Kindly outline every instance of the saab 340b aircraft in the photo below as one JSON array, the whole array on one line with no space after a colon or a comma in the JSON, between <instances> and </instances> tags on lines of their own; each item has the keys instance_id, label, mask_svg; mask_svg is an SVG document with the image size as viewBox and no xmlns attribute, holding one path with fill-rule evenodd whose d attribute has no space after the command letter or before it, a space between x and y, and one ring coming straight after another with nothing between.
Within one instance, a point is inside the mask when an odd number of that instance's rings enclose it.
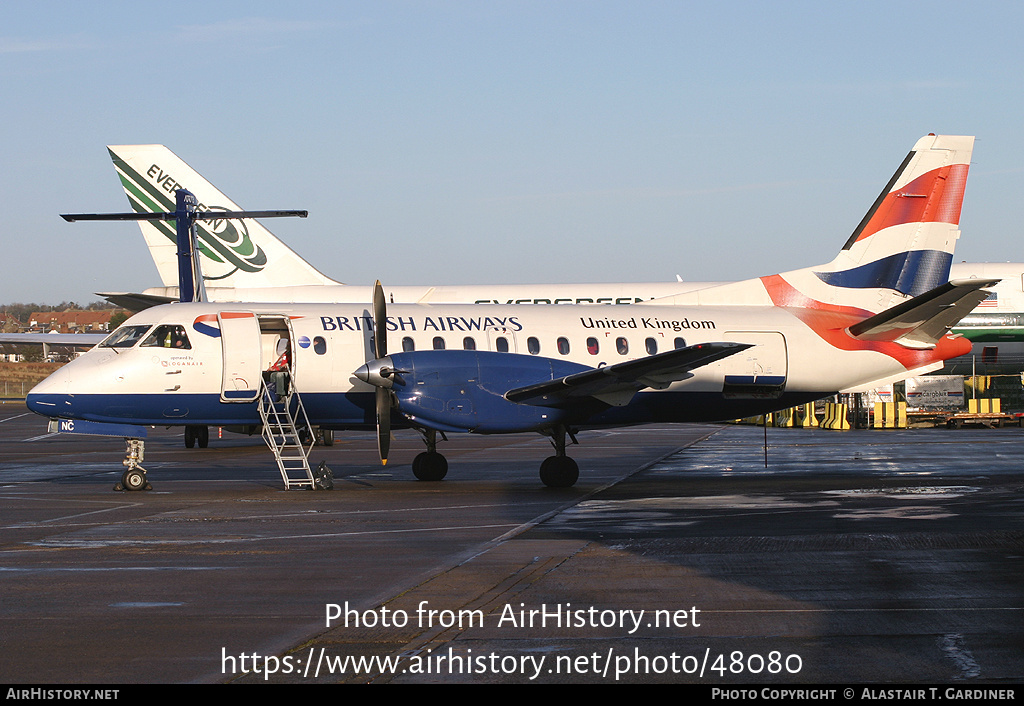
<instances>
[{"instance_id":1,"label":"saab 340b aircraft","mask_svg":"<svg viewBox=\"0 0 1024 706\"><path fill-rule=\"evenodd\" d=\"M62 429L143 438L146 426L212 425L248 429L261 428L278 461L286 486L330 487L330 475L309 470L307 449L292 457L293 440L312 426L338 430L376 428L382 461L386 461L392 425L421 431L429 449L412 461L419 479L440 480L448 465L436 448L437 432L506 433L533 431L550 436L556 452L541 465L541 478L547 486L571 486L578 478L578 466L565 452L566 439L582 429L659 422L715 421L755 415L928 372L970 349L968 340L947 334L950 327L985 298L994 280L948 281L974 138L930 135L920 139L837 256L830 263L626 306L563 305L555 307L389 304L378 282L372 304L178 303L153 307L134 316L94 349L60 369L29 392L27 405ZM140 449L130 442L123 485L131 490L147 486Z\"/></svg>"}]
</instances>

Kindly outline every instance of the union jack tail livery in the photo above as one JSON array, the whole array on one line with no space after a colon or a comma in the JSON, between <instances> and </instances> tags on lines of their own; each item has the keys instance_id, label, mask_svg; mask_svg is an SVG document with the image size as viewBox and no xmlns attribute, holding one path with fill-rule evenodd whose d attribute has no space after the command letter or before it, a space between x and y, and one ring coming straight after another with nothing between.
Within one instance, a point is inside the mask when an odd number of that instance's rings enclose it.
<instances>
[{"instance_id":1,"label":"union jack tail livery","mask_svg":"<svg viewBox=\"0 0 1024 706\"><path fill-rule=\"evenodd\" d=\"M919 295L948 282L954 247L959 235L959 221L974 140L973 136L944 136L928 135L917 142L835 259L826 266L811 269L812 276L832 289L822 289L808 278L806 284L795 281L804 278L804 273L793 273L793 283L810 296L833 304L841 300L877 312L910 297Z\"/></svg>"},{"instance_id":2,"label":"union jack tail livery","mask_svg":"<svg viewBox=\"0 0 1024 706\"><path fill-rule=\"evenodd\" d=\"M827 264L724 285L661 300L665 303L734 304L758 304L820 308L845 307L871 314L878 313L948 282L954 247L959 236L959 220L974 141L974 136L948 136L931 134L918 140L835 258Z\"/></svg>"},{"instance_id":3,"label":"union jack tail livery","mask_svg":"<svg viewBox=\"0 0 1024 706\"><path fill-rule=\"evenodd\" d=\"M837 350L881 353L900 362L908 371L899 375L921 374L937 368L936 360L965 347L968 342L945 336L950 328L990 293L983 289L996 283L996 279L948 281L955 244L959 236L959 221L974 140L973 136L938 136L931 133L918 141L831 263L705 289L652 302L671 305L773 306L788 309L816 335Z\"/></svg>"}]
</instances>

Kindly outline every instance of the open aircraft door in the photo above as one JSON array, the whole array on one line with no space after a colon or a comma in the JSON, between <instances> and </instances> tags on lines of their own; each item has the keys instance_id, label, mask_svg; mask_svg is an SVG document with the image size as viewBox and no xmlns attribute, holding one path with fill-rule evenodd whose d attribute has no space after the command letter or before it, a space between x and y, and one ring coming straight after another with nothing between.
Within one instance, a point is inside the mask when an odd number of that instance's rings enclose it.
<instances>
[{"instance_id":1,"label":"open aircraft door","mask_svg":"<svg viewBox=\"0 0 1024 706\"><path fill-rule=\"evenodd\" d=\"M223 361L221 395L221 402L252 402L259 396L262 370L260 325L256 316L251 312L221 312L217 315L221 336Z\"/></svg>"},{"instance_id":2,"label":"open aircraft door","mask_svg":"<svg viewBox=\"0 0 1024 706\"><path fill-rule=\"evenodd\" d=\"M730 399L775 399L781 396L785 389L788 371L788 359L785 336L779 332L750 332L735 331L726 333L726 340L754 345L750 348L720 362L724 370L723 396Z\"/></svg>"}]
</instances>

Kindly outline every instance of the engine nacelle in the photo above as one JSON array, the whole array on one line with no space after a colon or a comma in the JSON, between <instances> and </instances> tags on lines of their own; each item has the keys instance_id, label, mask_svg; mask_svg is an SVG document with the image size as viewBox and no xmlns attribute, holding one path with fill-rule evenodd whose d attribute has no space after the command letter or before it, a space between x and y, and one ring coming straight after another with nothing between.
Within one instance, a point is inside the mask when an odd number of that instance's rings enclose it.
<instances>
[{"instance_id":1,"label":"engine nacelle","mask_svg":"<svg viewBox=\"0 0 1024 706\"><path fill-rule=\"evenodd\" d=\"M534 356L485 351L443 350L395 353L388 356L396 373L392 388L402 414L429 427L444 431L467 431L483 433L503 433L540 430L565 420L569 412L558 408L512 403L502 396L509 390L562 377L592 369L576 363Z\"/></svg>"}]
</instances>

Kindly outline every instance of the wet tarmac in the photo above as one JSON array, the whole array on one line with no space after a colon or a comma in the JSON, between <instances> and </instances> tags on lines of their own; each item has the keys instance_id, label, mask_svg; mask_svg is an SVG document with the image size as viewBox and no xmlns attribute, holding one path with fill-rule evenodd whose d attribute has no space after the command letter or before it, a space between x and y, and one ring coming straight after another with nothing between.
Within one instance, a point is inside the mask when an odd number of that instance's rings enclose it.
<instances>
[{"instance_id":1,"label":"wet tarmac","mask_svg":"<svg viewBox=\"0 0 1024 706\"><path fill-rule=\"evenodd\" d=\"M408 462L423 446L415 434L398 432L386 470L376 462L373 435L350 433L312 456L327 461L338 478L334 492L284 491L272 457L259 440L227 435L207 449L184 450L180 431L155 430L146 448L153 492L113 493L124 448L120 439L45 436L45 423L17 404L3 404L0 416L0 680L17 683L277 682L672 683L1016 683L1024 676L1024 433L1020 429L872 431L770 430L766 469L762 429L736 426L661 426L583 433L570 452L581 465L581 481L571 490L542 487L536 470L551 446L540 436L454 437L439 447L449 458L449 477L439 484L413 481Z\"/></svg>"}]
</instances>

